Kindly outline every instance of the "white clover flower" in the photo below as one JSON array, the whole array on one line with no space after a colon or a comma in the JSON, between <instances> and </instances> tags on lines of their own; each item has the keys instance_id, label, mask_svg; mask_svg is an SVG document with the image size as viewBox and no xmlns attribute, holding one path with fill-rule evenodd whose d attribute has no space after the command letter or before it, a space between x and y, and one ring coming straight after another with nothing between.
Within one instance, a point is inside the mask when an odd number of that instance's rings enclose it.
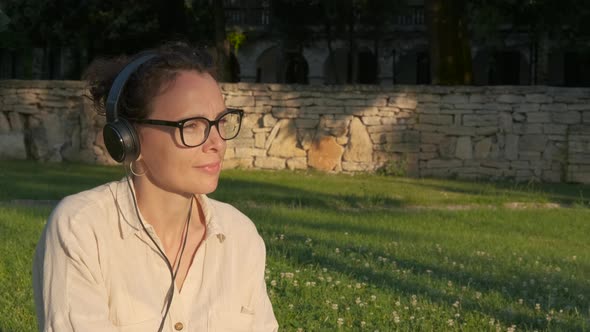
<instances>
[{"instance_id":1,"label":"white clover flower","mask_svg":"<svg viewBox=\"0 0 590 332\"><path fill-rule=\"evenodd\" d=\"M344 323L344 319L342 318L338 318L337 321L338 326L342 326Z\"/></svg>"},{"instance_id":2,"label":"white clover flower","mask_svg":"<svg viewBox=\"0 0 590 332\"><path fill-rule=\"evenodd\" d=\"M448 319L447 322L448 325L450 326L454 326L455 321L452 319Z\"/></svg>"},{"instance_id":3,"label":"white clover flower","mask_svg":"<svg viewBox=\"0 0 590 332\"><path fill-rule=\"evenodd\" d=\"M331 308L334 310L338 310L338 304L335 304L335 303L331 305Z\"/></svg>"}]
</instances>

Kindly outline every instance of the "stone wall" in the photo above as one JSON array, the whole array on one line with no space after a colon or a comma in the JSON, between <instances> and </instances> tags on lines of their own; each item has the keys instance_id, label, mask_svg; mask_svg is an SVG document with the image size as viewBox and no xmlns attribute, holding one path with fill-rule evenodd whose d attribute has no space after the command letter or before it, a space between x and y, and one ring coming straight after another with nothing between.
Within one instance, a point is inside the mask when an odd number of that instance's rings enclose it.
<instances>
[{"instance_id":1,"label":"stone wall","mask_svg":"<svg viewBox=\"0 0 590 332\"><path fill-rule=\"evenodd\" d=\"M239 138L229 142L224 168L236 167L270 169L315 169L340 172L374 171L378 169L415 176L508 179L590 183L590 89L516 86L507 87L369 86L305 86L239 83L221 85L228 107L242 107L246 112ZM80 82L50 81L0 81L0 158L32 159L54 161L68 160L101 163L112 163L105 153L101 131L105 119L95 114L90 103L83 97L84 87Z\"/></svg>"}]
</instances>

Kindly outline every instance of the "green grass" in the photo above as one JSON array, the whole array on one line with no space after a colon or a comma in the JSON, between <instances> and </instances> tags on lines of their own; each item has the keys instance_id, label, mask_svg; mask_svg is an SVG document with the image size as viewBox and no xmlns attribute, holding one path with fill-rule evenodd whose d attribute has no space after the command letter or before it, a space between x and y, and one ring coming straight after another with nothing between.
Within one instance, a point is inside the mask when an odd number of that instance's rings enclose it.
<instances>
[{"instance_id":1,"label":"green grass","mask_svg":"<svg viewBox=\"0 0 590 332\"><path fill-rule=\"evenodd\" d=\"M282 331L366 330L371 331L508 331L514 326L517 331L590 331L590 186L498 183L386 177L370 175L329 175L311 172L303 173L232 170L224 172L220 186L214 197L234 204L255 221L268 249L267 286ZM65 164L42 164L2 161L0 168L0 331L32 331L35 327L30 275L33 250L50 209L47 203L36 209L15 200L53 200L123 176L121 168ZM506 207L515 202L527 203L515 209ZM546 208L555 203L561 208Z\"/></svg>"}]
</instances>

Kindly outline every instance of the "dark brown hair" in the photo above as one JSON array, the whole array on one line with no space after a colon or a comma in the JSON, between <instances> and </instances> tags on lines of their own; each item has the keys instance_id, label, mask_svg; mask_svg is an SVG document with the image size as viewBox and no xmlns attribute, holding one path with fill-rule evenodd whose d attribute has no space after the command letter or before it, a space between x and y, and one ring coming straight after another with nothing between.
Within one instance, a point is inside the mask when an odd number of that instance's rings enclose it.
<instances>
[{"instance_id":1,"label":"dark brown hair","mask_svg":"<svg viewBox=\"0 0 590 332\"><path fill-rule=\"evenodd\" d=\"M214 76L214 68L211 56L205 49L192 47L184 43L175 42L166 44L156 49L141 52L131 57L120 57L109 59L102 58L93 61L87 69L83 77L88 83L89 97L93 102L98 113L104 115L106 100L112 84L119 73L127 64L147 52L154 52L157 56L149 60L130 76L120 97L118 107L118 115L123 118L134 119L145 119L151 111L150 105L154 97L161 93L169 83L173 82L180 71L196 71L200 73L208 73Z\"/></svg>"}]
</instances>

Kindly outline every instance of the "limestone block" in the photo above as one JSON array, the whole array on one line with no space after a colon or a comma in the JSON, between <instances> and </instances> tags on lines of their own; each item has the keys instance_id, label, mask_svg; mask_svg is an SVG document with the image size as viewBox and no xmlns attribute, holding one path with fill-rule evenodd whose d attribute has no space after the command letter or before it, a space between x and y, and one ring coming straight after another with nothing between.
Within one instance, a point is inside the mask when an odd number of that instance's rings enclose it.
<instances>
[{"instance_id":1,"label":"limestone block","mask_svg":"<svg viewBox=\"0 0 590 332\"><path fill-rule=\"evenodd\" d=\"M320 115L329 114L342 114L347 113L348 105L347 107L339 106L308 106L303 108L302 107L302 112L307 115L308 114L316 114ZM359 109L359 107L354 107L355 109ZM361 107L361 109L365 109L365 107Z\"/></svg>"},{"instance_id":2,"label":"limestone block","mask_svg":"<svg viewBox=\"0 0 590 332\"><path fill-rule=\"evenodd\" d=\"M371 98L367 98L366 103L367 106L371 106L378 107L387 106L387 98L382 96L378 96L378 97Z\"/></svg>"},{"instance_id":3,"label":"limestone block","mask_svg":"<svg viewBox=\"0 0 590 332\"><path fill-rule=\"evenodd\" d=\"M242 138L240 133L237 138L233 139L234 140L227 141L227 146L230 147L250 147L254 146L254 137L248 137Z\"/></svg>"},{"instance_id":4,"label":"limestone block","mask_svg":"<svg viewBox=\"0 0 590 332\"><path fill-rule=\"evenodd\" d=\"M268 150L268 156L288 158L293 157L302 157L306 156L306 152L298 147L297 134L294 120L288 120L284 121L281 121L281 126L276 137L273 141Z\"/></svg>"},{"instance_id":5,"label":"limestone block","mask_svg":"<svg viewBox=\"0 0 590 332\"><path fill-rule=\"evenodd\" d=\"M546 148L542 153L542 159L547 160L564 161L566 156L566 149L560 143L559 145L555 143L551 142L549 143L548 143Z\"/></svg>"},{"instance_id":6,"label":"limestone block","mask_svg":"<svg viewBox=\"0 0 590 332\"><path fill-rule=\"evenodd\" d=\"M250 114L260 114L258 113L266 114L271 112L272 106L265 105L263 106L257 105L259 106L249 107L242 107L245 113Z\"/></svg>"},{"instance_id":7,"label":"limestone block","mask_svg":"<svg viewBox=\"0 0 590 332\"><path fill-rule=\"evenodd\" d=\"M441 111L440 104L431 104L427 103L423 104L421 102L416 108L416 112L421 113L435 113L433 114L440 113Z\"/></svg>"},{"instance_id":8,"label":"limestone block","mask_svg":"<svg viewBox=\"0 0 590 332\"><path fill-rule=\"evenodd\" d=\"M450 158L454 157L456 149L457 138L455 137L445 137L440 141L439 150L441 157L446 158Z\"/></svg>"},{"instance_id":9,"label":"limestone block","mask_svg":"<svg viewBox=\"0 0 590 332\"><path fill-rule=\"evenodd\" d=\"M235 150L235 157L238 158L260 157L265 157L266 155L266 150L262 149L253 148L245 147L236 147Z\"/></svg>"},{"instance_id":10,"label":"limestone block","mask_svg":"<svg viewBox=\"0 0 590 332\"><path fill-rule=\"evenodd\" d=\"M568 182L582 183L586 184L590 184L590 172L569 172L568 175Z\"/></svg>"},{"instance_id":11,"label":"limestone block","mask_svg":"<svg viewBox=\"0 0 590 332\"><path fill-rule=\"evenodd\" d=\"M301 141L301 146L305 151L309 150L313 142L313 138L314 134L312 131L306 131L302 134Z\"/></svg>"},{"instance_id":12,"label":"limestone block","mask_svg":"<svg viewBox=\"0 0 590 332\"><path fill-rule=\"evenodd\" d=\"M448 160L435 159L427 161L427 168L435 168L454 169L462 166L462 161L458 160Z\"/></svg>"},{"instance_id":13,"label":"limestone block","mask_svg":"<svg viewBox=\"0 0 590 332\"><path fill-rule=\"evenodd\" d=\"M549 104L542 104L540 108L541 111L562 112L566 112L567 110L567 104L563 103L551 103Z\"/></svg>"},{"instance_id":14,"label":"limestone block","mask_svg":"<svg viewBox=\"0 0 590 332\"><path fill-rule=\"evenodd\" d=\"M298 129L308 129L317 127L319 120L315 119L295 119L295 124Z\"/></svg>"},{"instance_id":15,"label":"limestone block","mask_svg":"<svg viewBox=\"0 0 590 332\"><path fill-rule=\"evenodd\" d=\"M542 176L542 180L545 182L553 183L557 183L562 182L562 178L561 171L549 171L545 170L547 171L543 171Z\"/></svg>"},{"instance_id":16,"label":"limestone block","mask_svg":"<svg viewBox=\"0 0 590 332\"><path fill-rule=\"evenodd\" d=\"M344 107L344 109L345 113L350 115L363 116L374 116L379 114L380 113L379 108L375 107L371 107L367 106L368 107L348 106L348 105ZM341 109L343 108L339 108L337 109ZM336 112L331 112L334 113Z\"/></svg>"},{"instance_id":17,"label":"limestone block","mask_svg":"<svg viewBox=\"0 0 590 332\"><path fill-rule=\"evenodd\" d=\"M2 99L2 104L5 105L11 105L18 104L19 102L19 100L17 96L15 95L5 95Z\"/></svg>"},{"instance_id":18,"label":"limestone block","mask_svg":"<svg viewBox=\"0 0 590 332\"><path fill-rule=\"evenodd\" d=\"M441 132L448 135L461 136L474 136L476 133L476 128L474 127L458 126L445 126L437 128L437 132Z\"/></svg>"},{"instance_id":19,"label":"limestone block","mask_svg":"<svg viewBox=\"0 0 590 332\"><path fill-rule=\"evenodd\" d=\"M530 123L550 123L551 121L550 113L548 112L532 112L527 114L527 122Z\"/></svg>"},{"instance_id":20,"label":"limestone block","mask_svg":"<svg viewBox=\"0 0 590 332\"><path fill-rule=\"evenodd\" d=\"M277 118L279 119L288 118L297 118L301 112L300 108L292 107L277 107L273 106L272 111L272 115Z\"/></svg>"},{"instance_id":21,"label":"limestone block","mask_svg":"<svg viewBox=\"0 0 590 332\"><path fill-rule=\"evenodd\" d=\"M590 123L590 112L583 112L583 122L586 123Z\"/></svg>"},{"instance_id":22,"label":"limestone block","mask_svg":"<svg viewBox=\"0 0 590 332\"><path fill-rule=\"evenodd\" d=\"M519 151L526 151L530 152L533 151L540 152L544 151L546 146L547 140L545 135L524 135L520 137L519 144Z\"/></svg>"},{"instance_id":23,"label":"limestone block","mask_svg":"<svg viewBox=\"0 0 590 332\"><path fill-rule=\"evenodd\" d=\"M10 124L6 116L5 117L5 112L0 112L0 134L4 134L9 132L11 131Z\"/></svg>"},{"instance_id":24,"label":"limestone block","mask_svg":"<svg viewBox=\"0 0 590 332\"><path fill-rule=\"evenodd\" d=\"M8 113L8 117L10 124L11 130L14 131L21 131L24 129L21 117L18 113L14 112L10 112Z\"/></svg>"},{"instance_id":25,"label":"limestone block","mask_svg":"<svg viewBox=\"0 0 590 332\"><path fill-rule=\"evenodd\" d=\"M344 152L344 148L337 143L335 138L331 136L318 135L315 139L309 151L309 166L320 170L329 171L333 170L340 165L343 152Z\"/></svg>"},{"instance_id":26,"label":"limestone block","mask_svg":"<svg viewBox=\"0 0 590 332\"><path fill-rule=\"evenodd\" d=\"M445 135L439 133L427 132L422 132L421 135L421 141L422 143L431 144L438 144L444 139Z\"/></svg>"},{"instance_id":27,"label":"limestone block","mask_svg":"<svg viewBox=\"0 0 590 332\"><path fill-rule=\"evenodd\" d=\"M525 97L526 102L535 103L540 103L538 104L545 103L552 103L554 99L550 96L545 94L531 93L533 94L526 94Z\"/></svg>"},{"instance_id":28,"label":"limestone block","mask_svg":"<svg viewBox=\"0 0 590 332\"><path fill-rule=\"evenodd\" d=\"M502 103L510 103L512 104L521 103L524 101L524 97L520 95L508 94L503 94L497 97L497 102Z\"/></svg>"},{"instance_id":29,"label":"limestone block","mask_svg":"<svg viewBox=\"0 0 590 332\"><path fill-rule=\"evenodd\" d=\"M530 162L528 161L511 161L510 163L510 167L516 169L527 169L531 168Z\"/></svg>"},{"instance_id":30,"label":"limestone block","mask_svg":"<svg viewBox=\"0 0 590 332\"><path fill-rule=\"evenodd\" d=\"M0 133L0 159L17 159L22 160L27 159L27 156L25 142L24 133L20 131L12 131L14 132Z\"/></svg>"},{"instance_id":31,"label":"limestone block","mask_svg":"<svg viewBox=\"0 0 590 332\"><path fill-rule=\"evenodd\" d=\"M25 114L34 114L39 112L39 108L37 106L25 105L15 105L13 109L14 112Z\"/></svg>"},{"instance_id":32,"label":"limestone block","mask_svg":"<svg viewBox=\"0 0 590 332\"><path fill-rule=\"evenodd\" d=\"M259 132L254 134L254 145L256 148L260 148L264 149L265 147L266 137L266 133L262 132Z\"/></svg>"},{"instance_id":33,"label":"limestone block","mask_svg":"<svg viewBox=\"0 0 590 332\"><path fill-rule=\"evenodd\" d=\"M277 119L271 114L265 114L262 119L262 123L263 127L272 127L277 123Z\"/></svg>"},{"instance_id":34,"label":"limestone block","mask_svg":"<svg viewBox=\"0 0 590 332\"><path fill-rule=\"evenodd\" d=\"M392 106L397 107L401 109L416 109L417 104L418 106L418 102L415 97L405 96L391 96L388 101L388 106Z\"/></svg>"},{"instance_id":35,"label":"limestone block","mask_svg":"<svg viewBox=\"0 0 590 332\"><path fill-rule=\"evenodd\" d=\"M349 141L349 137L347 136L338 136L340 137L336 137L336 142L341 145L344 146L346 146L347 145Z\"/></svg>"},{"instance_id":36,"label":"limestone block","mask_svg":"<svg viewBox=\"0 0 590 332\"><path fill-rule=\"evenodd\" d=\"M429 160L434 159L438 157L438 153L434 152L420 152L419 157L420 160Z\"/></svg>"},{"instance_id":37,"label":"limestone block","mask_svg":"<svg viewBox=\"0 0 590 332\"><path fill-rule=\"evenodd\" d=\"M455 154L456 157L462 160L468 160L473 158L473 148L472 144L471 137L467 136L463 136L458 138L457 143Z\"/></svg>"},{"instance_id":38,"label":"limestone block","mask_svg":"<svg viewBox=\"0 0 590 332\"><path fill-rule=\"evenodd\" d=\"M240 108L245 107L252 107L256 106L255 96L240 96L228 95L226 98L225 103L227 107L236 107Z\"/></svg>"},{"instance_id":39,"label":"limestone block","mask_svg":"<svg viewBox=\"0 0 590 332\"><path fill-rule=\"evenodd\" d=\"M470 111L474 111L484 109L484 104L474 103L469 103L465 104L456 104L454 105L454 109L457 110L466 111L464 110Z\"/></svg>"},{"instance_id":40,"label":"limestone block","mask_svg":"<svg viewBox=\"0 0 590 332\"><path fill-rule=\"evenodd\" d=\"M417 143L386 143L384 146L385 151L403 153L418 153L420 150L420 145Z\"/></svg>"},{"instance_id":41,"label":"limestone block","mask_svg":"<svg viewBox=\"0 0 590 332\"><path fill-rule=\"evenodd\" d=\"M475 158L478 159L485 159L489 156L492 145L492 138L488 137L481 140L475 143Z\"/></svg>"},{"instance_id":42,"label":"limestone block","mask_svg":"<svg viewBox=\"0 0 590 332\"><path fill-rule=\"evenodd\" d=\"M305 157L299 157L297 158L293 158L287 159L286 164L287 162L287 168L290 170L303 170L307 169L307 158Z\"/></svg>"},{"instance_id":43,"label":"limestone block","mask_svg":"<svg viewBox=\"0 0 590 332\"><path fill-rule=\"evenodd\" d=\"M381 124L381 117L377 116L364 116L360 119L362 119L363 124L368 125L377 125Z\"/></svg>"},{"instance_id":44,"label":"limestone block","mask_svg":"<svg viewBox=\"0 0 590 332\"><path fill-rule=\"evenodd\" d=\"M552 112L552 118L553 122L561 124L576 124L580 123L582 119L581 114L581 112L575 111L562 111L560 112Z\"/></svg>"},{"instance_id":45,"label":"limestone block","mask_svg":"<svg viewBox=\"0 0 590 332\"><path fill-rule=\"evenodd\" d=\"M329 106L368 106L366 100L362 99L336 99L324 98L326 99L322 99L324 103L324 105Z\"/></svg>"},{"instance_id":46,"label":"limestone block","mask_svg":"<svg viewBox=\"0 0 590 332\"><path fill-rule=\"evenodd\" d=\"M253 159L251 158L241 158L239 159L228 159L223 161L222 165L222 169L226 169L245 168L251 168L252 166Z\"/></svg>"},{"instance_id":47,"label":"limestone block","mask_svg":"<svg viewBox=\"0 0 590 332\"><path fill-rule=\"evenodd\" d=\"M535 123L531 124L525 123L518 123L520 124L515 124L513 127L513 133L518 134L524 135L529 134L539 134L543 133L543 129L544 125L543 124Z\"/></svg>"},{"instance_id":48,"label":"limestone block","mask_svg":"<svg viewBox=\"0 0 590 332\"><path fill-rule=\"evenodd\" d=\"M590 164L590 153L588 152L586 153L570 153L568 159L569 163L572 164Z\"/></svg>"},{"instance_id":49,"label":"limestone block","mask_svg":"<svg viewBox=\"0 0 590 332\"><path fill-rule=\"evenodd\" d=\"M469 96L465 94L447 94L449 95L444 95L441 100L442 105L443 104L465 104L469 103Z\"/></svg>"},{"instance_id":50,"label":"limestone block","mask_svg":"<svg viewBox=\"0 0 590 332\"><path fill-rule=\"evenodd\" d=\"M349 141L344 152L343 160L356 162L369 163L372 161L372 146L373 144L370 136L365 127L361 122L360 119L355 117L352 120L350 124L349 135Z\"/></svg>"},{"instance_id":51,"label":"limestone block","mask_svg":"<svg viewBox=\"0 0 590 332\"><path fill-rule=\"evenodd\" d=\"M369 133L373 133L392 132L394 129L395 128L391 125L376 125L374 126L367 126L367 129Z\"/></svg>"},{"instance_id":52,"label":"limestone block","mask_svg":"<svg viewBox=\"0 0 590 332\"><path fill-rule=\"evenodd\" d=\"M477 127L475 131L475 134L478 136L489 136L494 134L498 132L498 128L495 126L489 126L485 127Z\"/></svg>"},{"instance_id":53,"label":"limestone block","mask_svg":"<svg viewBox=\"0 0 590 332\"><path fill-rule=\"evenodd\" d=\"M270 133L266 141L265 145L265 149L267 149L267 151L272 144L278 133L278 132L283 124L289 120L283 119L282 119L275 124Z\"/></svg>"},{"instance_id":54,"label":"limestone block","mask_svg":"<svg viewBox=\"0 0 590 332\"><path fill-rule=\"evenodd\" d=\"M521 160L536 161L541 160L541 154L540 152L530 151L522 151L520 152L519 153L519 159Z\"/></svg>"},{"instance_id":55,"label":"limestone block","mask_svg":"<svg viewBox=\"0 0 590 332\"><path fill-rule=\"evenodd\" d=\"M263 107L265 106L272 107L269 105L268 104L272 97L261 94L258 92L253 92L253 94L252 94L255 98L255 106L259 107Z\"/></svg>"},{"instance_id":56,"label":"limestone block","mask_svg":"<svg viewBox=\"0 0 590 332\"><path fill-rule=\"evenodd\" d=\"M453 123L453 116L451 115L422 114L419 118L420 123L439 125L449 125Z\"/></svg>"},{"instance_id":57,"label":"limestone block","mask_svg":"<svg viewBox=\"0 0 590 332\"><path fill-rule=\"evenodd\" d=\"M281 158L273 157L257 157L254 161L254 165L256 168L267 169L284 169L285 167L285 159Z\"/></svg>"},{"instance_id":58,"label":"limestone block","mask_svg":"<svg viewBox=\"0 0 590 332\"><path fill-rule=\"evenodd\" d=\"M526 121L527 118L526 113L516 112L517 113L513 113L512 118L515 121L513 122L521 123L525 121Z\"/></svg>"},{"instance_id":59,"label":"limestone block","mask_svg":"<svg viewBox=\"0 0 590 332\"><path fill-rule=\"evenodd\" d=\"M567 105L567 109L570 111L578 111L589 112L590 110L590 105L587 101L586 103L576 104L569 104Z\"/></svg>"},{"instance_id":60,"label":"limestone block","mask_svg":"<svg viewBox=\"0 0 590 332\"><path fill-rule=\"evenodd\" d=\"M527 113L532 112L536 112L540 110L540 104L530 103L524 103L526 104L521 104L514 107L514 110L517 112Z\"/></svg>"},{"instance_id":61,"label":"limestone block","mask_svg":"<svg viewBox=\"0 0 590 332\"><path fill-rule=\"evenodd\" d=\"M224 160L232 159L235 158L235 148L226 148L225 154L224 156Z\"/></svg>"},{"instance_id":62,"label":"limestone block","mask_svg":"<svg viewBox=\"0 0 590 332\"><path fill-rule=\"evenodd\" d=\"M486 95L482 94L470 94L469 97L468 103L487 103L489 98Z\"/></svg>"},{"instance_id":63,"label":"limestone block","mask_svg":"<svg viewBox=\"0 0 590 332\"><path fill-rule=\"evenodd\" d=\"M505 143L506 145L504 150L504 154L507 160L517 160L518 158L518 152L519 148L518 146L519 140L519 136L517 135L506 135Z\"/></svg>"},{"instance_id":64,"label":"limestone block","mask_svg":"<svg viewBox=\"0 0 590 332\"><path fill-rule=\"evenodd\" d=\"M437 145L433 144L421 144L420 147L420 151L423 152L436 152L438 149Z\"/></svg>"},{"instance_id":65,"label":"limestone block","mask_svg":"<svg viewBox=\"0 0 590 332\"><path fill-rule=\"evenodd\" d=\"M556 134L565 135L567 131L567 125L551 124L544 124L543 127L543 133L548 134Z\"/></svg>"},{"instance_id":66,"label":"limestone block","mask_svg":"<svg viewBox=\"0 0 590 332\"><path fill-rule=\"evenodd\" d=\"M441 99L441 95L435 94L426 93L422 93L417 95L417 100L418 100L420 104L425 103L439 103Z\"/></svg>"},{"instance_id":67,"label":"limestone block","mask_svg":"<svg viewBox=\"0 0 590 332\"><path fill-rule=\"evenodd\" d=\"M498 118L497 114L463 114L463 125L471 127L474 126L498 126Z\"/></svg>"},{"instance_id":68,"label":"limestone block","mask_svg":"<svg viewBox=\"0 0 590 332\"><path fill-rule=\"evenodd\" d=\"M352 172L361 172L370 171L372 167L372 165L371 164L352 162L346 161L342 161L342 169L343 171Z\"/></svg>"}]
</instances>

